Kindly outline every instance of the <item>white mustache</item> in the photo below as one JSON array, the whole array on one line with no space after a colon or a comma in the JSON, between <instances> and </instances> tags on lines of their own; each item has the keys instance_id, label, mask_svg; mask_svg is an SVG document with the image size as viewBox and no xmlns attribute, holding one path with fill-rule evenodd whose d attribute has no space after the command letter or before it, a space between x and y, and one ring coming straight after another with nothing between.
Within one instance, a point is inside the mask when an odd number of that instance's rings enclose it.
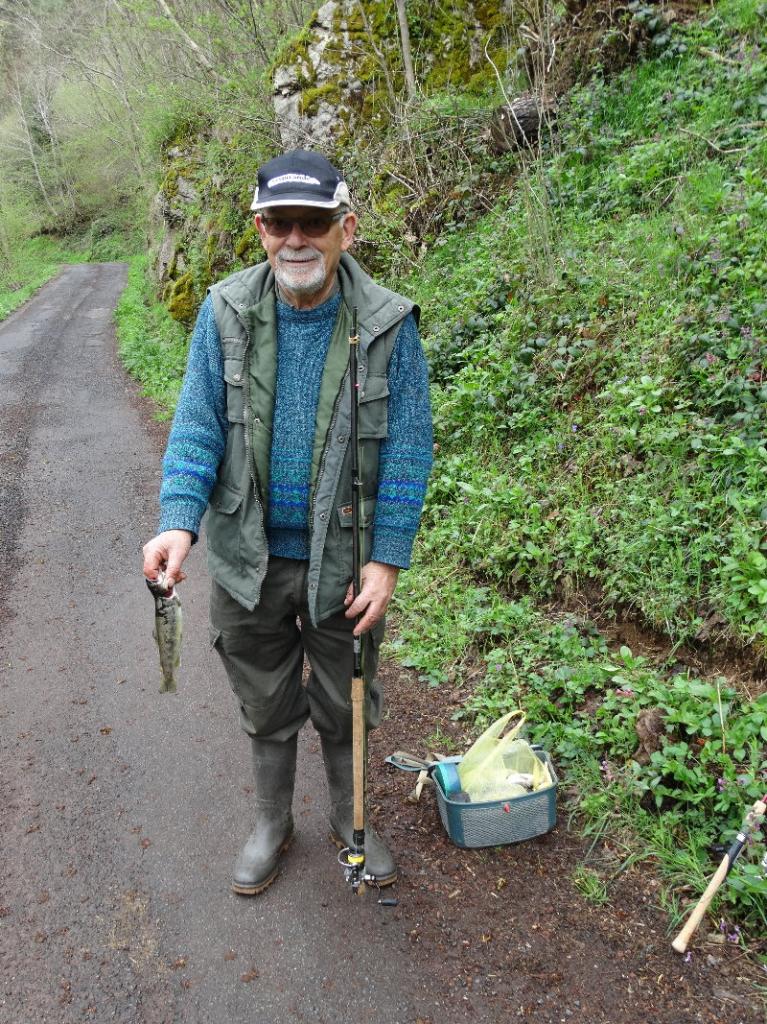
<instances>
[{"instance_id":1,"label":"white mustache","mask_svg":"<svg viewBox=\"0 0 767 1024\"><path fill-rule=\"evenodd\" d=\"M279 252L277 257L280 262L287 263L299 263L308 262L321 256L321 253L316 249L308 247L307 248L287 253Z\"/></svg>"}]
</instances>

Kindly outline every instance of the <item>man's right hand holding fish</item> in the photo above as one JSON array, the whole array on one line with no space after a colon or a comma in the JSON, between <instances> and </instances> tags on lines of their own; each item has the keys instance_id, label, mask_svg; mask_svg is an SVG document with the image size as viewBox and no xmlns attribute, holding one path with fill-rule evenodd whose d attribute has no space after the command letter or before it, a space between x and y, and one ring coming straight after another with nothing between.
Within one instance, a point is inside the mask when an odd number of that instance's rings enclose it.
<instances>
[{"instance_id":1,"label":"man's right hand holding fish","mask_svg":"<svg viewBox=\"0 0 767 1024\"><path fill-rule=\"evenodd\" d=\"M156 580L161 570L164 570L166 582L169 587L179 583L186 579L186 574L180 569L192 546L193 535L189 531L176 529L162 532L149 541L143 548L144 559L143 572L146 578L152 581Z\"/></svg>"}]
</instances>

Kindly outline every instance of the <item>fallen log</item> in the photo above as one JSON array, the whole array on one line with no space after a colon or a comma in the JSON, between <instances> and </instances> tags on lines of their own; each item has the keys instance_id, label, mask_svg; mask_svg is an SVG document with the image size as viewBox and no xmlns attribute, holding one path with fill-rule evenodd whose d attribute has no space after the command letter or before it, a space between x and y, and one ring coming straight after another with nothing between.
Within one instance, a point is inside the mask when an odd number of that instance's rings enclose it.
<instances>
[{"instance_id":1,"label":"fallen log","mask_svg":"<svg viewBox=\"0 0 767 1024\"><path fill-rule=\"evenodd\" d=\"M537 141L543 126L551 123L554 116L554 104L550 101L543 102L532 94L525 94L497 108L493 113L490 126L490 138L494 153L499 154L529 147Z\"/></svg>"}]
</instances>

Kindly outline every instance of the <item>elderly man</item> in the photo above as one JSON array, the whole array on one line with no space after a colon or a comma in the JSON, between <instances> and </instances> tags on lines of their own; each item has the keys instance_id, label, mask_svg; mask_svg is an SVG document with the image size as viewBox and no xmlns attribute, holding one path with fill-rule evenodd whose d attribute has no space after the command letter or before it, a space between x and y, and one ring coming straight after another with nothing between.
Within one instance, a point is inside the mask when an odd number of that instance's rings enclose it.
<instances>
[{"instance_id":1,"label":"elderly man","mask_svg":"<svg viewBox=\"0 0 767 1024\"><path fill-rule=\"evenodd\" d=\"M250 737L255 785L256 824L235 862L233 888L242 895L262 892L276 877L279 858L293 834L292 806L298 731L310 716L320 738L330 793L332 839L344 847L352 841L352 767L350 683L353 666L352 634L365 634L366 726L373 729L380 722L382 695L375 675L385 615L400 569L408 567L431 465L432 442L427 370L417 331L417 306L373 282L348 254L358 225L342 175L319 153L295 149L268 162L260 170L252 209L267 261L234 274L208 290L191 341L188 365L164 461L160 533L144 547L144 574L154 580L162 567L175 582L186 578L181 566L197 536L205 509L211 593L211 639L221 657L239 705L241 725ZM347 368L352 309L359 315L359 437L365 514L362 588L352 599L350 389ZM368 827L365 840L366 868L384 886L396 880L396 865L384 842ZM311 670L307 686L301 683L305 653Z\"/></svg>"}]
</instances>

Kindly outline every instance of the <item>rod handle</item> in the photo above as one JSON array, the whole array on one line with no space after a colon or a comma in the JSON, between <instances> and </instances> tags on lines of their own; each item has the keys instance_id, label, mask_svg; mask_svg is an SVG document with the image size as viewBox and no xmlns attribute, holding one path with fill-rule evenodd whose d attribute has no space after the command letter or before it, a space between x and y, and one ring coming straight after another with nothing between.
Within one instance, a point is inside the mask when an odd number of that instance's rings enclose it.
<instances>
[{"instance_id":1,"label":"rod handle","mask_svg":"<svg viewBox=\"0 0 767 1024\"><path fill-rule=\"evenodd\" d=\"M364 701L364 679L360 676L355 676L352 680L351 695L353 722L353 827L357 832L365 829L364 801L365 757L364 751L365 745Z\"/></svg>"}]
</instances>

